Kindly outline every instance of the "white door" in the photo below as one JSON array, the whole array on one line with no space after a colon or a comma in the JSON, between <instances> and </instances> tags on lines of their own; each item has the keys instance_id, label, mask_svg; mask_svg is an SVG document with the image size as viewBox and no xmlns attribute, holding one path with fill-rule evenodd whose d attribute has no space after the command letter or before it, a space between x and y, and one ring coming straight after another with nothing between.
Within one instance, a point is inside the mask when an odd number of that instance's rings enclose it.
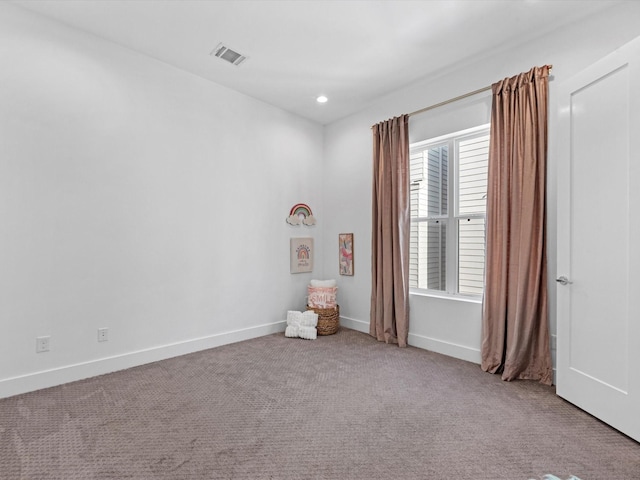
<instances>
[{"instance_id":1,"label":"white door","mask_svg":"<svg viewBox=\"0 0 640 480\"><path fill-rule=\"evenodd\" d=\"M640 442L640 37L559 86L558 227L557 394Z\"/></svg>"}]
</instances>

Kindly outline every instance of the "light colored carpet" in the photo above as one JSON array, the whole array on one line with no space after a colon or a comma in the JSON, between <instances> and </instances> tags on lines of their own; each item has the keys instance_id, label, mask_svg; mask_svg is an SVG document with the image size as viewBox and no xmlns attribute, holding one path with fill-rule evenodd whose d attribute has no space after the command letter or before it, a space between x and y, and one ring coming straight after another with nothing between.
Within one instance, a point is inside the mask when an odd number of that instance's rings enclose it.
<instances>
[{"instance_id":1,"label":"light colored carpet","mask_svg":"<svg viewBox=\"0 0 640 480\"><path fill-rule=\"evenodd\" d=\"M549 472L565 480L573 475L583 480L640 480L640 445L555 396L554 389L534 382L502 382L499 377L482 372L479 366L422 350L381 344L364 334L342 328L337 334L312 340L292 339L276 334L32 393L0 400L0 479L37 479L154 479L502 479L517 480L540 479Z\"/></svg>"}]
</instances>

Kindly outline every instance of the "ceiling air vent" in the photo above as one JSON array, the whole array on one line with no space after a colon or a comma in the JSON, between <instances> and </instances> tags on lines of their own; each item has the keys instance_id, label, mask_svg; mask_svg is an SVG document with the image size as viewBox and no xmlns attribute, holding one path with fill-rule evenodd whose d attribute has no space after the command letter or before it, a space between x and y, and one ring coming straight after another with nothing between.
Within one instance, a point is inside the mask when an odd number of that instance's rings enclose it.
<instances>
[{"instance_id":1,"label":"ceiling air vent","mask_svg":"<svg viewBox=\"0 0 640 480\"><path fill-rule=\"evenodd\" d=\"M222 59L227 61L232 64L238 66L248 58L240 54L226 46L221 43L211 52L211 55Z\"/></svg>"}]
</instances>

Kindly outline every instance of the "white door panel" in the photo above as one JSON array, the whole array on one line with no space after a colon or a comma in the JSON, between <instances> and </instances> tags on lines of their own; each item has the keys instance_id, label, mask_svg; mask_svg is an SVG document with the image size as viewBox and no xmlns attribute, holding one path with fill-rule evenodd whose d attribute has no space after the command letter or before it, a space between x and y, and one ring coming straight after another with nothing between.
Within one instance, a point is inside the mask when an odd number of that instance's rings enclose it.
<instances>
[{"instance_id":1,"label":"white door panel","mask_svg":"<svg viewBox=\"0 0 640 480\"><path fill-rule=\"evenodd\" d=\"M640 272L640 229L634 225L634 214L640 211L640 178L638 166L640 162L640 120L639 87L640 39L627 45L563 84L559 92L559 101L558 240L558 276L566 276L571 283L558 286L557 391L559 395L634 438L640 441L640 291L638 279Z\"/></svg>"}]
</instances>

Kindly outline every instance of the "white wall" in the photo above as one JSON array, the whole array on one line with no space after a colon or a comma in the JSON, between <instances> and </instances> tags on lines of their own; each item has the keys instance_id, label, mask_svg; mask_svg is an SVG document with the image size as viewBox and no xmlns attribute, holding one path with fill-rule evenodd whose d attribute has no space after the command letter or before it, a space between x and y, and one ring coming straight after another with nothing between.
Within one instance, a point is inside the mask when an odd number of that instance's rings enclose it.
<instances>
[{"instance_id":1,"label":"white wall","mask_svg":"<svg viewBox=\"0 0 640 480\"><path fill-rule=\"evenodd\" d=\"M524 45L509 45L472 63L463 64L408 86L382 99L362 112L329 125L325 131L325 190L324 213L325 273L337 272L337 261L331 253L339 232L354 232L355 277L338 277L342 324L368 332L370 297L371 168L372 144L370 126L389 118L425 107L492 84L499 80L544 64L553 64L550 86L550 115L548 181L548 217L550 317L553 349L556 329L555 303L556 245L556 172L555 133L556 117L554 91L561 82L640 34L640 2L624 2L594 16L555 32L545 32L537 42ZM479 363L481 304L412 295L409 340L411 344ZM410 118L410 140L414 142L483 123L490 119L490 91L471 98ZM429 55L425 51L425 58L419 61L428 61Z\"/></svg>"},{"instance_id":2,"label":"white wall","mask_svg":"<svg viewBox=\"0 0 640 480\"><path fill-rule=\"evenodd\" d=\"M287 309L303 308L309 274L289 274L289 238L296 235L316 237L316 275L321 276L323 220L321 178L323 142L323 127L154 60L4 3L0 4L0 359L0 397L6 396L283 329ZM320 223L314 227L291 227L285 221L291 207L298 202L309 203ZM36 336L50 335L50 352L35 354ZM109 342L97 343L97 328L109 327Z\"/></svg>"}]
</instances>

